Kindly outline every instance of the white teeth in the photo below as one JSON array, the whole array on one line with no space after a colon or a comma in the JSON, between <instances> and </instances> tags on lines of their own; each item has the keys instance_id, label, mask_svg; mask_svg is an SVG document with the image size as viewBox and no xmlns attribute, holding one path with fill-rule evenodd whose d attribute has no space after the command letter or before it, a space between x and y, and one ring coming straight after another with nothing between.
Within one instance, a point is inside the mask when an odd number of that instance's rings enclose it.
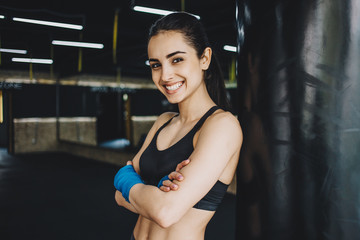
<instances>
[{"instance_id":1,"label":"white teeth","mask_svg":"<svg viewBox=\"0 0 360 240\"><path fill-rule=\"evenodd\" d=\"M170 91L176 90L182 86L184 84L181 82L179 82L175 84L170 86L165 86L167 90L172 90Z\"/></svg>"}]
</instances>

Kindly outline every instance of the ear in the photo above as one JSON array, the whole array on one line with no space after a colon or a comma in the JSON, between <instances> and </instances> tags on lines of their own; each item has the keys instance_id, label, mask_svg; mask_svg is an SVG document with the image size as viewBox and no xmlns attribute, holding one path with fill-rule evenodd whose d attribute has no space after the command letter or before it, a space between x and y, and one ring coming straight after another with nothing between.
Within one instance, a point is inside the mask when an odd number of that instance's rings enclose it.
<instances>
[{"instance_id":1,"label":"ear","mask_svg":"<svg viewBox=\"0 0 360 240\"><path fill-rule=\"evenodd\" d=\"M200 63L202 70L206 70L208 69L211 62L212 53L212 49L210 47L206 47L201 57L200 62Z\"/></svg>"}]
</instances>

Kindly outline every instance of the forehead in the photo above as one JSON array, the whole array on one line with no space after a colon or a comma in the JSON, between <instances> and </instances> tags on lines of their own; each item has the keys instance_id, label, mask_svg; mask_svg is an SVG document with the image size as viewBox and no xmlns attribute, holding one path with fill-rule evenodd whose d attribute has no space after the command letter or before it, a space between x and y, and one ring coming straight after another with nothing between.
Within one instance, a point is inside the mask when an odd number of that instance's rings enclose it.
<instances>
[{"instance_id":1,"label":"forehead","mask_svg":"<svg viewBox=\"0 0 360 240\"><path fill-rule=\"evenodd\" d=\"M164 31L154 36L149 40L148 49L148 53L149 57L151 56L156 57L160 57L176 51L182 51L191 53L195 53L195 49L190 45L188 43L185 39L183 34L179 32L175 31Z\"/></svg>"}]
</instances>

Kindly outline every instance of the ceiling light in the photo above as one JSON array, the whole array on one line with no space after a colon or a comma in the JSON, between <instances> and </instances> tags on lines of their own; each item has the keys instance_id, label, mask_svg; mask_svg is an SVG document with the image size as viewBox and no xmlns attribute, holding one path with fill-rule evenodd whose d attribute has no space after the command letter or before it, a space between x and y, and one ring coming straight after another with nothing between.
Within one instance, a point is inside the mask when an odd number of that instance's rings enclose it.
<instances>
[{"instance_id":1,"label":"ceiling light","mask_svg":"<svg viewBox=\"0 0 360 240\"><path fill-rule=\"evenodd\" d=\"M91 48L102 49L104 48L104 45L102 44L95 43L79 42L69 41L53 40L52 43L54 45L68 46L77 47Z\"/></svg>"},{"instance_id":2,"label":"ceiling light","mask_svg":"<svg viewBox=\"0 0 360 240\"><path fill-rule=\"evenodd\" d=\"M0 15L0 19L4 19L6 17L4 15Z\"/></svg>"},{"instance_id":3,"label":"ceiling light","mask_svg":"<svg viewBox=\"0 0 360 240\"><path fill-rule=\"evenodd\" d=\"M134 6L133 10L134 9L136 11L148 13L160 15L167 15L173 13L174 13L174 11L164 10L152 8L145 7L139 6ZM200 16L192 14L190 15L192 15L198 19L200 19Z\"/></svg>"},{"instance_id":4,"label":"ceiling light","mask_svg":"<svg viewBox=\"0 0 360 240\"><path fill-rule=\"evenodd\" d=\"M225 45L223 48L224 50L233 52L237 52L237 48L235 46Z\"/></svg>"},{"instance_id":5,"label":"ceiling light","mask_svg":"<svg viewBox=\"0 0 360 240\"><path fill-rule=\"evenodd\" d=\"M1 48L0 47L0 52L10 53L21 54L27 54L27 50L10 49Z\"/></svg>"},{"instance_id":6,"label":"ceiling light","mask_svg":"<svg viewBox=\"0 0 360 240\"><path fill-rule=\"evenodd\" d=\"M84 27L80 25L63 23L47 21L31 19L22 18L14 17L13 20L15 21L29 23L37 24L42 25L57 27L72 29L78 30L82 30L83 28Z\"/></svg>"},{"instance_id":7,"label":"ceiling light","mask_svg":"<svg viewBox=\"0 0 360 240\"><path fill-rule=\"evenodd\" d=\"M53 60L51 59L44 59L28 58L12 58L13 63L14 62L31 63L48 64L52 64L53 62Z\"/></svg>"}]
</instances>

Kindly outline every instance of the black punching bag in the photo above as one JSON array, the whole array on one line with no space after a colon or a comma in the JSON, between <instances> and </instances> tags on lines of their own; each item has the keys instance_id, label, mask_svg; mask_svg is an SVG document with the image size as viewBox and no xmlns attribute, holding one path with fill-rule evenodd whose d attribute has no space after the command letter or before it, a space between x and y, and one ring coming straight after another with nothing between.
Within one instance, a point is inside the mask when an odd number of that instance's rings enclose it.
<instances>
[{"instance_id":1,"label":"black punching bag","mask_svg":"<svg viewBox=\"0 0 360 240\"><path fill-rule=\"evenodd\" d=\"M239 95L239 117L244 133L244 141L237 173L236 239L311 240L353 240L360 239L360 0L237 0L237 28L238 50L237 72Z\"/></svg>"}]
</instances>

